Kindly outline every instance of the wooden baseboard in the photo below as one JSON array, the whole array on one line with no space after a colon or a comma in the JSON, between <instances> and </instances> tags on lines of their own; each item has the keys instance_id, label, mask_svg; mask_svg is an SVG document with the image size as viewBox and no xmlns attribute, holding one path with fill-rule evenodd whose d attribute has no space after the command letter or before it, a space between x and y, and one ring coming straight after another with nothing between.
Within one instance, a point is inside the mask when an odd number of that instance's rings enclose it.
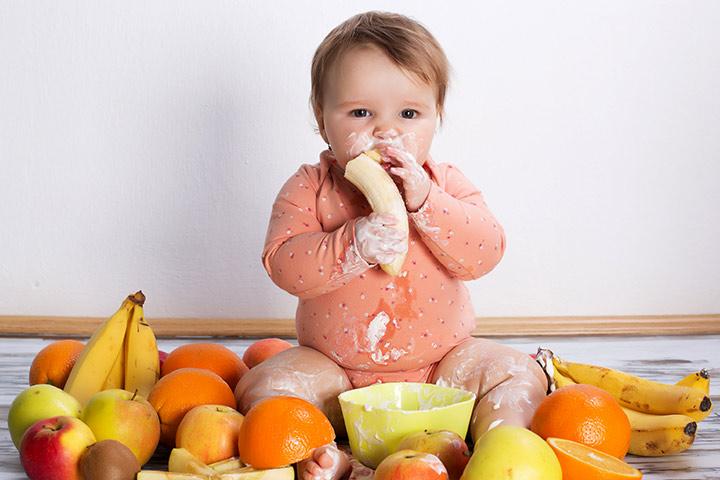
<instances>
[{"instance_id":1,"label":"wooden baseboard","mask_svg":"<svg viewBox=\"0 0 720 480\"><path fill-rule=\"evenodd\" d=\"M484 337L613 335L679 335L720 334L720 313L699 315L584 316L542 317L479 317L473 335ZM296 334L293 319L253 318L228 319L224 318L147 318L158 337L240 337L244 338L277 337L294 338ZM105 318L93 317L25 316L0 316L0 336L83 337L88 337Z\"/></svg>"}]
</instances>

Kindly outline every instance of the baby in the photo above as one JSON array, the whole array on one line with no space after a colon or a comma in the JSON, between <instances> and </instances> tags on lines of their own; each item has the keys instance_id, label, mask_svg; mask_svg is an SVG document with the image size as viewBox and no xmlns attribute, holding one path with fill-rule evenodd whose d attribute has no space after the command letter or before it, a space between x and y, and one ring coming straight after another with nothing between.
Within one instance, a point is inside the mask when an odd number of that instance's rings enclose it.
<instances>
[{"instance_id":1,"label":"baby","mask_svg":"<svg viewBox=\"0 0 720 480\"><path fill-rule=\"evenodd\" d=\"M492 270L502 257L505 243L503 230L486 205L481 194L459 170L449 163L435 163L428 153L441 116L448 80L448 62L436 39L420 24L402 15L370 12L354 16L331 31L319 46L313 59L311 100L320 134L330 148L320 154L319 164L304 165L284 184L274 203L262 257L267 272L278 286L299 298L295 321L299 346L284 351L252 369L239 381L235 393L243 414L258 400L275 395L297 395L317 405L329 418L339 437L346 433L337 397L343 391L379 382L428 382L472 391L478 396L469 430L473 440L500 423L527 426L547 387L545 374L527 354L487 340L471 337L476 318L464 281L476 279ZM373 213L363 195L344 176L344 165L369 148L377 150L403 196L410 226L408 234L396 228L397 217ZM314 450L312 457L297 466L300 479L340 478L348 471L348 458L333 443ZM393 278L379 267L401 254L407 254L401 273Z\"/></svg>"}]
</instances>

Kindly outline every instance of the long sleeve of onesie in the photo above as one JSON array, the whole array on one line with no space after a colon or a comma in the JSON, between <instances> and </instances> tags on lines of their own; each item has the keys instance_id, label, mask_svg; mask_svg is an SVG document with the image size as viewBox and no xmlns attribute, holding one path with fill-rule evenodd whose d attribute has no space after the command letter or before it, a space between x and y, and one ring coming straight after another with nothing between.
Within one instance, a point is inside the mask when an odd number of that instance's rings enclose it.
<instances>
[{"instance_id":1,"label":"long sleeve of onesie","mask_svg":"<svg viewBox=\"0 0 720 480\"><path fill-rule=\"evenodd\" d=\"M408 214L424 243L436 258L453 275L463 280L470 280L478 278L492 270L499 262L503 255L505 247L505 239L504 230L487 207L482 195L466 177L455 167L449 164L436 164L429 160L427 166L434 180L428 197L418 211Z\"/></svg>"},{"instance_id":2,"label":"long sleeve of onesie","mask_svg":"<svg viewBox=\"0 0 720 480\"><path fill-rule=\"evenodd\" d=\"M328 232L318 217L318 197L325 194L320 191L321 183L330 177L323 175L323 171L314 166L304 165L285 183L274 202L262 256L264 266L274 283L284 290L301 298L310 298L330 292L346 284L371 266L358 255L353 242L355 219L350 219Z\"/></svg>"}]
</instances>

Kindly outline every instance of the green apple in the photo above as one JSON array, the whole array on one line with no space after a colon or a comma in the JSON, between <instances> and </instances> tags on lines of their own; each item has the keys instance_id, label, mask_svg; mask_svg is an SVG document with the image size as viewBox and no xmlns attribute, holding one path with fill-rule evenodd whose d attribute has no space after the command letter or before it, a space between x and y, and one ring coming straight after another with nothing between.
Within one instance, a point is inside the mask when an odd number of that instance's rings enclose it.
<instances>
[{"instance_id":1,"label":"green apple","mask_svg":"<svg viewBox=\"0 0 720 480\"><path fill-rule=\"evenodd\" d=\"M140 465L144 465L152 456L157 446L160 436L160 421L154 408L144 397L122 389L109 389L94 394L88 401L82 415L82 420L90 427L98 441L109 439L116 440L128 447L136 457Z\"/></svg>"},{"instance_id":2,"label":"green apple","mask_svg":"<svg viewBox=\"0 0 720 480\"><path fill-rule=\"evenodd\" d=\"M68 416L77 418L81 415L82 407L78 400L61 389L49 384L38 384L30 387L21 392L13 401L8 412L8 428L15 447L19 448L23 433L33 424L39 420L57 416Z\"/></svg>"},{"instance_id":3,"label":"green apple","mask_svg":"<svg viewBox=\"0 0 720 480\"><path fill-rule=\"evenodd\" d=\"M460 480L562 480L562 473L559 461L549 445L540 437L528 429L515 426L498 426L485 433L475 444L473 454Z\"/></svg>"}]
</instances>

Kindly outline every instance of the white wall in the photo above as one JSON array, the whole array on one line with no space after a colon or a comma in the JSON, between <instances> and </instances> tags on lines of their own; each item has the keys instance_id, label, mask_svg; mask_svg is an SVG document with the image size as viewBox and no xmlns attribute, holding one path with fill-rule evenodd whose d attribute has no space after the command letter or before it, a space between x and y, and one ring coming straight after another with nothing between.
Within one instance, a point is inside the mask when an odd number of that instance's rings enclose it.
<instances>
[{"instance_id":1,"label":"white wall","mask_svg":"<svg viewBox=\"0 0 720 480\"><path fill-rule=\"evenodd\" d=\"M291 317L296 301L271 283L261 266L260 254L272 200L282 184L300 163L314 163L324 143L315 135L308 105L310 60L316 46L331 28L354 13L370 9L396 10L427 24L444 46L454 68L445 124L432 149L437 160L455 162L480 188L507 231L509 246L503 262L489 275L470 284L478 315L590 315L697 313L720 312L720 5L713 1L466 2L460 7L434 1L195 2L185 1L4 1L0 5L0 314L108 315L126 294L141 287L148 296L148 316Z\"/></svg>"}]
</instances>

